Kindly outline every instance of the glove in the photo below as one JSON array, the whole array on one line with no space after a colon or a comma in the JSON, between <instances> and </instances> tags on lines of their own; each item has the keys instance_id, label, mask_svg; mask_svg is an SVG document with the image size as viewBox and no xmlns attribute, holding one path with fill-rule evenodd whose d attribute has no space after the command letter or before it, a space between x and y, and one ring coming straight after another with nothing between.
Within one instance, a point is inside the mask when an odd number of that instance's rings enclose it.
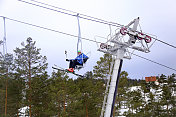
<instances>
[{"instance_id":1,"label":"glove","mask_svg":"<svg viewBox=\"0 0 176 117\"><path fill-rule=\"evenodd\" d=\"M66 61L69 61L69 59L66 59Z\"/></svg>"}]
</instances>

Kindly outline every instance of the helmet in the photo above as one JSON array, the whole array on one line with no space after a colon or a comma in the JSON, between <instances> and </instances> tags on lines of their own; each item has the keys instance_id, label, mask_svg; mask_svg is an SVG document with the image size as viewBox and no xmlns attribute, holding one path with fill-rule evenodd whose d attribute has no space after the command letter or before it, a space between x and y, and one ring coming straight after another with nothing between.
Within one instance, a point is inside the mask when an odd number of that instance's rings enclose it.
<instances>
[{"instance_id":1,"label":"helmet","mask_svg":"<svg viewBox=\"0 0 176 117\"><path fill-rule=\"evenodd\" d=\"M82 51L78 50L78 53Z\"/></svg>"}]
</instances>

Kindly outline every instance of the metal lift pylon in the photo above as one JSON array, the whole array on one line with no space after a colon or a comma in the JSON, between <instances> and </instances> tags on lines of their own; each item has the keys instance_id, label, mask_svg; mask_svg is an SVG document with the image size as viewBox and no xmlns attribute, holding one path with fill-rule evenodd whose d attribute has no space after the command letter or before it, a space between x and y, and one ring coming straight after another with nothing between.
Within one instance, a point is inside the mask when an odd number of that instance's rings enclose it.
<instances>
[{"instance_id":1,"label":"metal lift pylon","mask_svg":"<svg viewBox=\"0 0 176 117\"><path fill-rule=\"evenodd\" d=\"M115 101L118 87L118 84L120 76L121 69L123 61L122 56L123 58L124 50L119 50L117 53L117 55L115 59L113 71L110 85L109 92L107 100L106 108L104 117L112 117L114 105L115 105Z\"/></svg>"},{"instance_id":2,"label":"metal lift pylon","mask_svg":"<svg viewBox=\"0 0 176 117\"><path fill-rule=\"evenodd\" d=\"M150 52L147 44L151 42L151 37L147 35L137 31L137 27L139 23L139 17L132 21L126 26L121 28L119 32L118 32L110 39L105 43L101 43L100 46L101 47L97 50L99 51L113 55L114 59L115 57L115 62L114 62L112 74L111 79L109 82L109 85L107 82L108 92L106 89L105 95L108 94L104 99L101 115L100 117L112 117L113 115L113 109L115 105L115 101L118 88L118 84L120 76L121 69L123 61L123 58L127 58L130 59L131 57L132 56L125 53L129 52L126 50L129 48L147 53ZM120 39L120 35L124 36L124 35L128 34L129 35L129 39L127 41L123 41ZM133 46L137 40L138 41L141 43L141 47ZM109 42L113 43L113 46L112 46L108 44ZM133 25L133 26L131 29L130 26ZM107 96L107 100L106 98Z\"/></svg>"}]
</instances>

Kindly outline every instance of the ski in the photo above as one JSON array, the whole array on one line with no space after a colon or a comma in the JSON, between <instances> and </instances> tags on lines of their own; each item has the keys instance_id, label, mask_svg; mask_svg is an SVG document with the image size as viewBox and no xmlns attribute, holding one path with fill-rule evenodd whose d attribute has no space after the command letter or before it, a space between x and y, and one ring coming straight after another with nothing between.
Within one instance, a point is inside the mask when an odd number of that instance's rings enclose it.
<instances>
[{"instance_id":1,"label":"ski","mask_svg":"<svg viewBox=\"0 0 176 117\"><path fill-rule=\"evenodd\" d=\"M59 67L51 67L54 69L65 72L73 74L80 77L85 77L82 75L78 74L74 72L71 72L66 69Z\"/></svg>"}]
</instances>

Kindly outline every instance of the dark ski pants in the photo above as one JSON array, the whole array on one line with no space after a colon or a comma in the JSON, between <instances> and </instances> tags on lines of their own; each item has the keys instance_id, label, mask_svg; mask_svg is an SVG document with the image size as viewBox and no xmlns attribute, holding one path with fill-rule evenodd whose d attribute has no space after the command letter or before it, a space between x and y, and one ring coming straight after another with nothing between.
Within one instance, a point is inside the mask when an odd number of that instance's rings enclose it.
<instances>
[{"instance_id":1,"label":"dark ski pants","mask_svg":"<svg viewBox=\"0 0 176 117\"><path fill-rule=\"evenodd\" d=\"M70 60L69 68L75 68L76 65L83 65L81 64L78 62L76 61L78 60Z\"/></svg>"}]
</instances>

